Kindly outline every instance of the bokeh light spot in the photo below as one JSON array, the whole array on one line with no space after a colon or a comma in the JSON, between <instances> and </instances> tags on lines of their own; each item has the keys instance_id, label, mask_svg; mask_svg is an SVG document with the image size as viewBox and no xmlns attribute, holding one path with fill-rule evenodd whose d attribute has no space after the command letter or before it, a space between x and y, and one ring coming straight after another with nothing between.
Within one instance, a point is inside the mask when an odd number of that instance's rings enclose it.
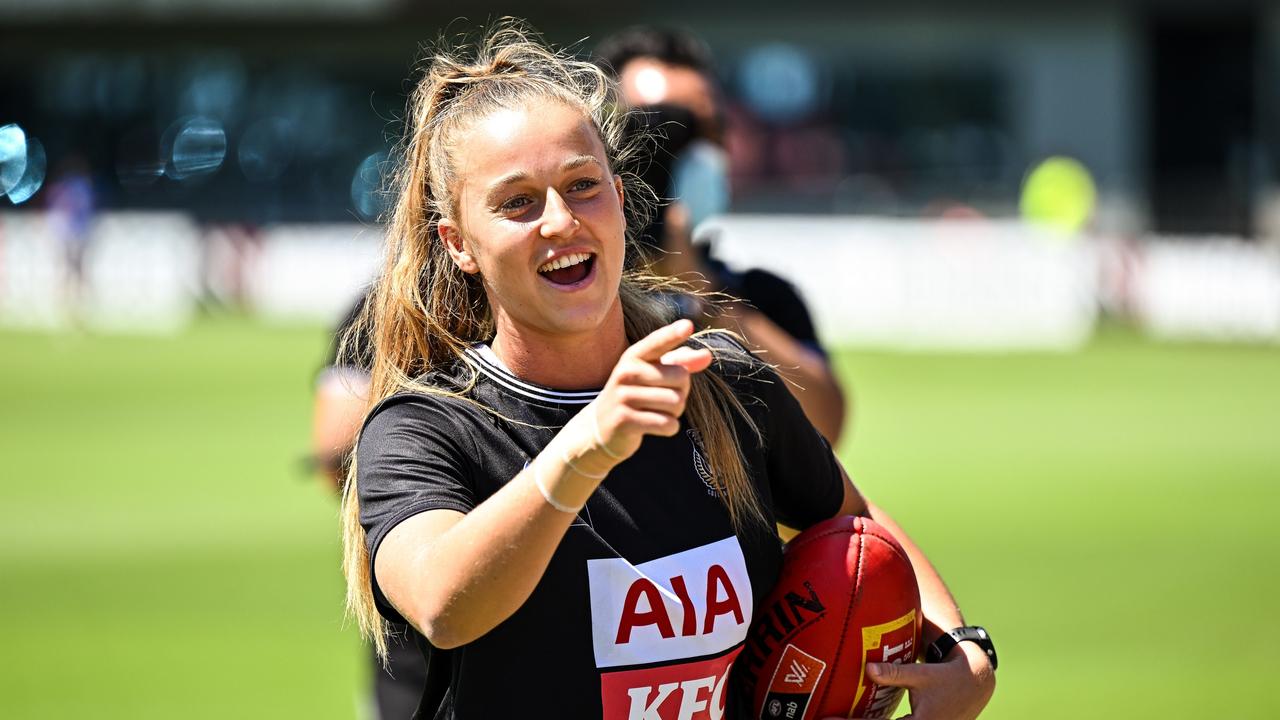
<instances>
[{"instance_id":1,"label":"bokeh light spot","mask_svg":"<svg viewBox=\"0 0 1280 720\"><path fill-rule=\"evenodd\" d=\"M240 59L231 53L216 53L197 60L186 68L185 88L179 102L179 111L200 117L214 117L228 123L236 118L242 110L247 83L246 72Z\"/></svg>"},{"instance_id":2,"label":"bokeh light spot","mask_svg":"<svg viewBox=\"0 0 1280 720\"><path fill-rule=\"evenodd\" d=\"M0 195L6 194L19 183L25 173L27 160L27 141L25 132L17 124L8 124L0 128Z\"/></svg>"},{"instance_id":3,"label":"bokeh light spot","mask_svg":"<svg viewBox=\"0 0 1280 720\"><path fill-rule=\"evenodd\" d=\"M1067 233L1076 233L1083 229L1092 217L1096 206L1097 192L1092 175L1084 165L1075 159L1064 156L1052 156L1043 161L1029 172L1023 184L1020 202L1021 215L1028 221Z\"/></svg>"},{"instance_id":4,"label":"bokeh light spot","mask_svg":"<svg viewBox=\"0 0 1280 720\"><path fill-rule=\"evenodd\" d=\"M383 173L388 158L387 153L380 151L367 156L358 166L353 176L351 187L351 197L353 206L360 218L366 221L375 221L387 208L389 200L384 190Z\"/></svg>"},{"instance_id":5,"label":"bokeh light spot","mask_svg":"<svg viewBox=\"0 0 1280 720\"><path fill-rule=\"evenodd\" d=\"M36 194L43 185L46 175L46 154L42 143L36 137L27 137L27 153L24 173L16 184L8 192L8 196L11 202L16 205L24 202Z\"/></svg>"},{"instance_id":6,"label":"bokeh light spot","mask_svg":"<svg viewBox=\"0 0 1280 720\"><path fill-rule=\"evenodd\" d=\"M785 122L801 119L814 111L820 102L821 87L818 67L808 54L790 44L777 43L761 46L749 52L742 62L739 71L739 83L745 98L758 115L767 120Z\"/></svg>"},{"instance_id":7,"label":"bokeh light spot","mask_svg":"<svg viewBox=\"0 0 1280 720\"><path fill-rule=\"evenodd\" d=\"M667 95L667 81L661 70L647 67L638 72L635 77L635 86L636 92L643 104L655 104L663 101Z\"/></svg>"},{"instance_id":8,"label":"bokeh light spot","mask_svg":"<svg viewBox=\"0 0 1280 720\"><path fill-rule=\"evenodd\" d=\"M226 156L227 146L226 136L221 124L212 118L196 117L183 121L174 133L166 173L173 179L181 181L212 174L220 168Z\"/></svg>"}]
</instances>

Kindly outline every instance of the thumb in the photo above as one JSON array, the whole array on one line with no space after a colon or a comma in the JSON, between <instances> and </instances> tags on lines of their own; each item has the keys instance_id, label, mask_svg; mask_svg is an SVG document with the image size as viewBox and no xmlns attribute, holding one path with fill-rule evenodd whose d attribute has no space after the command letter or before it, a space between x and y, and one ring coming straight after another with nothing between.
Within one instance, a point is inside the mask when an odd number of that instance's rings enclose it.
<instances>
[{"instance_id":1,"label":"thumb","mask_svg":"<svg viewBox=\"0 0 1280 720\"><path fill-rule=\"evenodd\" d=\"M869 678L880 685L907 688L915 688L927 682L935 668L925 664L868 663L866 667Z\"/></svg>"},{"instance_id":2,"label":"thumb","mask_svg":"<svg viewBox=\"0 0 1280 720\"><path fill-rule=\"evenodd\" d=\"M709 367L712 361L712 354L708 349L683 346L665 353L660 360L662 365L676 365L682 367L690 373L698 373Z\"/></svg>"}]
</instances>

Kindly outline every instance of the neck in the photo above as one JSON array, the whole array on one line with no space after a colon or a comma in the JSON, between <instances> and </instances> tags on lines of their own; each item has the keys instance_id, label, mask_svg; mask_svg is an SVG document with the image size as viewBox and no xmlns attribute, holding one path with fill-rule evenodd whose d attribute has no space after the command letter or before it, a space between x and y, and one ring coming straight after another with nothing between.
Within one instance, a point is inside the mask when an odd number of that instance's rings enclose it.
<instances>
[{"instance_id":1,"label":"neck","mask_svg":"<svg viewBox=\"0 0 1280 720\"><path fill-rule=\"evenodd\" d=\"M616 301L599 327L590 331L573 334L551 334L528 328L519 328L499 318L495 338L491 345L493 352L516 376L533 383L566 391L603 388L627 344L621 302Z\"/></svg>"}]
</instances>

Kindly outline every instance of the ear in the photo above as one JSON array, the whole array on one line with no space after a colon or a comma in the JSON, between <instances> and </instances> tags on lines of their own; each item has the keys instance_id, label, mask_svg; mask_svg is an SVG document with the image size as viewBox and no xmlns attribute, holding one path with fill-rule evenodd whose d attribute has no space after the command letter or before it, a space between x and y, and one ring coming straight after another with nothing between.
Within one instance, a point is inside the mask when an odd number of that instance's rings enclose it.
<instances>
[{"instance_id":1,"label":"ear","mask_svg":"<svg viewBox=\"0 0 1280 720\"><path fill-rule=\"evenodd\" d=\"M619 202L620 206L625 207L625 196L623 182L621 176L616 174L613 177L613 183Z\"/></svg>"},{"instance_id":2,"label":"ear","mask_svg":"<svg viewBox=\"0 0 1280 720\"><path fill-rule=\"evenodd\" d=\"M457 267L467 274L475 274L479 272L479 267L475 260L467 249L460 230L456 222L449 218L441 218L437 224L437 231L451 258Z\"/></svg>"},{"instance_id":3,"label":"ear","mask_svg":"<svg viewBox=\"0 0 1280 720\"><path fill-rule=\"evenodd\" d=\"M627 232L628 219L626 210L625 195L623 180L620 175L615 174L613 177L613 184L618 202L618 207L620 211L622 231L625 239Z\"/></svg>"}]
</instances>

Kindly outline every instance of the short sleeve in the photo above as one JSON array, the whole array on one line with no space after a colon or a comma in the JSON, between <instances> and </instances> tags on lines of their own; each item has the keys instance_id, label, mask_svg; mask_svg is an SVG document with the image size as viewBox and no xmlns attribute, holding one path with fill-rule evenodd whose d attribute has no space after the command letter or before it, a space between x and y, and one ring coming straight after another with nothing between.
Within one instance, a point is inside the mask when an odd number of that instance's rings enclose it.
<instances>
[{"instance_id":1,"label":"short sleeve","mask_svg":"<svg viewBox=\"0 0 1280 720\"><path fill-rule=\"evenodd\" d=\"M357 485L361 522L365 530L371 568L381 543L394 527L411 516L434 509L450 509L465 513L475 508L475 446L470 434L459 420L460 414L443 399L426 396L393 396L372 411L360 436L357 454ZM380 611L390 620L403 622L386 600L373 576L374 596Z\"/></svg>"},{"instance_id":2,"label":"short sleeve","mask_svg":"<svg viewBox=\"0 0 1280 720\"><path fill-rule=\"evenodd\" d=\"M755 375L756 392L763 404L766 464L770 487L778 520L787 526L802 529L835 515L843 502L844 484L839 463L826 439L814 428L783 378L770 367L766 366Z\"/></svg>"}]
</instances>

